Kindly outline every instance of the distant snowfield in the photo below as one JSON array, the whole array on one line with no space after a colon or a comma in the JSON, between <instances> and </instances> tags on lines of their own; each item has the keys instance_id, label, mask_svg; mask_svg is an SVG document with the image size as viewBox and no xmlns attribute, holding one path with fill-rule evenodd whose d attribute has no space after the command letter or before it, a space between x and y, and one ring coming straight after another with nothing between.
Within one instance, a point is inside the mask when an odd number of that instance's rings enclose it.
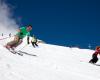
<instances>
[{"instance_id":1,"label":"distant snowfield","mask_svg":"<svg viewBox=\"0 0 100 80\"><path fill-rule=\"evenodd\" d=\"M36 57L35 57L27 55L20 56L20 55L10 53L9 51L2 46L2 43L0 46L0 80L100 80L100 66L96 66L88 63L88 62L91 58L91 56L94 51L92 50L85 49L73 48L59 46L55 45L45 44L40 43L38 48L33 48L31 44L27 46L23 49L23 48L26 44L26 40L24 40L24 42L15 50L21 50L25 52L27 52L31 54L35 54L38 56ZM100 64L100 60L99 62L96 64Z\"/></svg>"}]
</instances>

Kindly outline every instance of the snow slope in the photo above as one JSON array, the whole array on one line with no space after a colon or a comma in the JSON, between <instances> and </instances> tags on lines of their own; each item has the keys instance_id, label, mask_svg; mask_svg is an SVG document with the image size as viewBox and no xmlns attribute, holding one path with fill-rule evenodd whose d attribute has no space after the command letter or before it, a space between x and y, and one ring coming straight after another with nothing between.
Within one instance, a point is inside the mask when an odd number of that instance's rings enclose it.
<instances>
[{"instance_id":1,"label":"snow slope","mask_svg":"<svg viewBox=\"0 0 100 80\"><path fill-rule=\"evenodd\" d=\"M35 48L33 48L31 44L27 46L25 46L26 44L25 39L23 43L23 44L19 46L16 50L21 50L25 52L27 52L31 54L36 54L37 56L37 57L26 55L22 56L15 54L10 53L10 52L1 45L0 46L0 80L81 80L100 80L100 66L96 66L88 63L88 62L91 58L91 56L94 51L86 49L72 48L59 46L55 45L45 44L39 43L39 47ZM100 60L99 62L96 64L100 64Z\"/></svg>"}]
</instances>

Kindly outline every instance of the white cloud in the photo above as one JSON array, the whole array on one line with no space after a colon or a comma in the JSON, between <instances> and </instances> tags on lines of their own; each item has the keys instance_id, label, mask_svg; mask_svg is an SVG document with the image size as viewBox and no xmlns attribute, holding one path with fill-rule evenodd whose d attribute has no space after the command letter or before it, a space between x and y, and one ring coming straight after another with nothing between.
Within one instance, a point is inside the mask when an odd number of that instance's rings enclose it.
<instances>
[{"instance_id":1,"label":"white cloud","mask_svg":"<svg viewBox=\"0 0 100 80\"><path fill-rule=\"evenodd\" d=\"M18 27L17 23L16 25L16 20L12 18L12 14L13 16L11 9L8 5L4 0L0 0L0 35L2 33L6 34L11 33L15 33Z\"/></svg>"}]
</instances>

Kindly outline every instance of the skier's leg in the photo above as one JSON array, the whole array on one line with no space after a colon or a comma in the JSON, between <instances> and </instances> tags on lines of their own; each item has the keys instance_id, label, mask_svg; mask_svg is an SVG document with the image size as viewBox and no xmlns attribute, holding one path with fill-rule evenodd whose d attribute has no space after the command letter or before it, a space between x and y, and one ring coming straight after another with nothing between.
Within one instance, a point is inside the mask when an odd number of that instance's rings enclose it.
<instances>
[{"instance_id":1,"label":"skier's leg","mask_svg":"<svg viewBox=\"0 0 100 80\"><path fill-rule=\"evenodd\" d=\"M17 36L15 36L13 41L7 43L5 47L8 49L12 48L12 47L18 43L19 37Z\"/></svg>"},{"instance_id":2,"label":"skier's leg","mask_svg":"<svg viewBox=\"0 0 100 80\"><path fill-rule=\"evenodd\" d=\"M11 47L10 45L5 45L5 46L9 51Z\"/></svg>"},{"instance_id":3,"label":"skier's leg","mask_svg":"<svg viewBox=\"0 0 100 80\"><path fill-rule=\"evenodd\" d=\"M33 46L34 48L35 46L34 42L31 42Z\"/></svg>"},{"instance_id":4,"label":"skier's leg","mask_svg":"<svg viewBox=\"0 0 100 80\"><path fill-rule=\"evenodd\" d=\"M17 43L13 46L16 47L20 45L23 41L22 39L19 39L18 43Z\"/></svg>"},{"instance_id":5,"label":"skier's leg","mask_svg":"<svg viewBox=\"0 0 100 80\"><path fill-rule=\"evenodd\" d=\"M15 46L16 42L17 41L11 41L10 43L9 41L5 47L8 49L12 48L14 44Z\"/></svg>"},{"instance_id":6,"label":"skier's leg","mask_svg":"<svg viewBox=\"0 0 100 80\"><path fill-rule=\"evenodd\" d=\"M32 46L34 45L33 42L31 42Z\"/></svg>"},{"instance_id":7,"label":"skier's leg","mask_svg":"<svg viewBox=\"0 0 100 80\"><path fill-rule=\"evenodd\" d=\"M93 62L96 63L98 61L97 54L93 54Z\"/></svg>"},{"instance_id":8,"label":"skier's leg","mask_svg":"<svg viewBox=\"0 0 100 80\"><path fill-rule=\"evenodd\" d=\"M35 44L34 42L35 46L39 47L38 46L36 41Z\"/></svg>"},{"instance_id":9,"label":"skier's leg","mask_svg":"<svg viewBox=\"0 0 100 80\"><path fill-rule=\"evenodd\" d=\"M92 59L88 62L92 63L96 63L98 61L97 54L93 54L92 57Z\"/></svg>"},{"instance_id":10,"label":"skier's leg","mask_svg":"<svg viewBox=\"0 0 100 80\"><path fill-rule=\"evenodd\" d=\"M89 62L89 63L93 63L94 61L93 62L94 58L93 55L94 55L93 53L92 58Z\"/></svg>"}]
</instances>

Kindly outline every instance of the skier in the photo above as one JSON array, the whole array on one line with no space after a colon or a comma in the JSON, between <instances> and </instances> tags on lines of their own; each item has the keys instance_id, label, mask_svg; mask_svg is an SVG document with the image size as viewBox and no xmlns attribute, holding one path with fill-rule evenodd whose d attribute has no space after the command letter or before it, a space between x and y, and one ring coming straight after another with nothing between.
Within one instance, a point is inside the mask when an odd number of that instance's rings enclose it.
<instances>
[{"instance_id":1,"label":"skier","mask_svg":"<svg viewBox=\"0 0 100 80\"><path fill-rule=\"evenodd\" d=\"M11 33L9 33L9 37L11 37Z\"/></svg>"},{"instance_id":2,"label":"skier","mask_svg":"<svg viewBox=\"0 0 100 80\"><path fill-rule=\"evenodd\" d=\"M14 36L14 40L10 42L7 43L5 47L10 50L10 49L14 50L14 48L15 48L23 42L23 39L26 35L27 37L27 42L29 45L29 38L31 29L32 31L32 27L33 26L29 25L25 27L21 27L18 31L18 33Z\"/></svg>"},{"instance_id":3,"label":"skier","mask_svg":"<svg viewBox=\"0 0 100 80\"><path fill-rule=\"evenodd\" d=\"M2 32L2 37L4 35Z\"/></svg>"},{"instance_id":4,"label":"skier","mask_svg":"<svg viewBox=\"0 0 100 80\"><path fill-rule=\"evenodd\" d=\"M93 63L93 64L97 62L98 61L98 57L97 57L99 53L100 56L100 46L97 46L96 49L97 50L93 53L92 58L89 62L89 63Z\"/></svg>"},{"instance_id":5,"label":"skier","mask_svg":"<svg viewBox=\"0 0 100 80\"><path fill-rule=\"evenodd\" d=\"M37 41L37 40L35 36L33 35L31 42L34 48L35 48L36 45L38 48Z\"/></svg>"}]
</instances>

